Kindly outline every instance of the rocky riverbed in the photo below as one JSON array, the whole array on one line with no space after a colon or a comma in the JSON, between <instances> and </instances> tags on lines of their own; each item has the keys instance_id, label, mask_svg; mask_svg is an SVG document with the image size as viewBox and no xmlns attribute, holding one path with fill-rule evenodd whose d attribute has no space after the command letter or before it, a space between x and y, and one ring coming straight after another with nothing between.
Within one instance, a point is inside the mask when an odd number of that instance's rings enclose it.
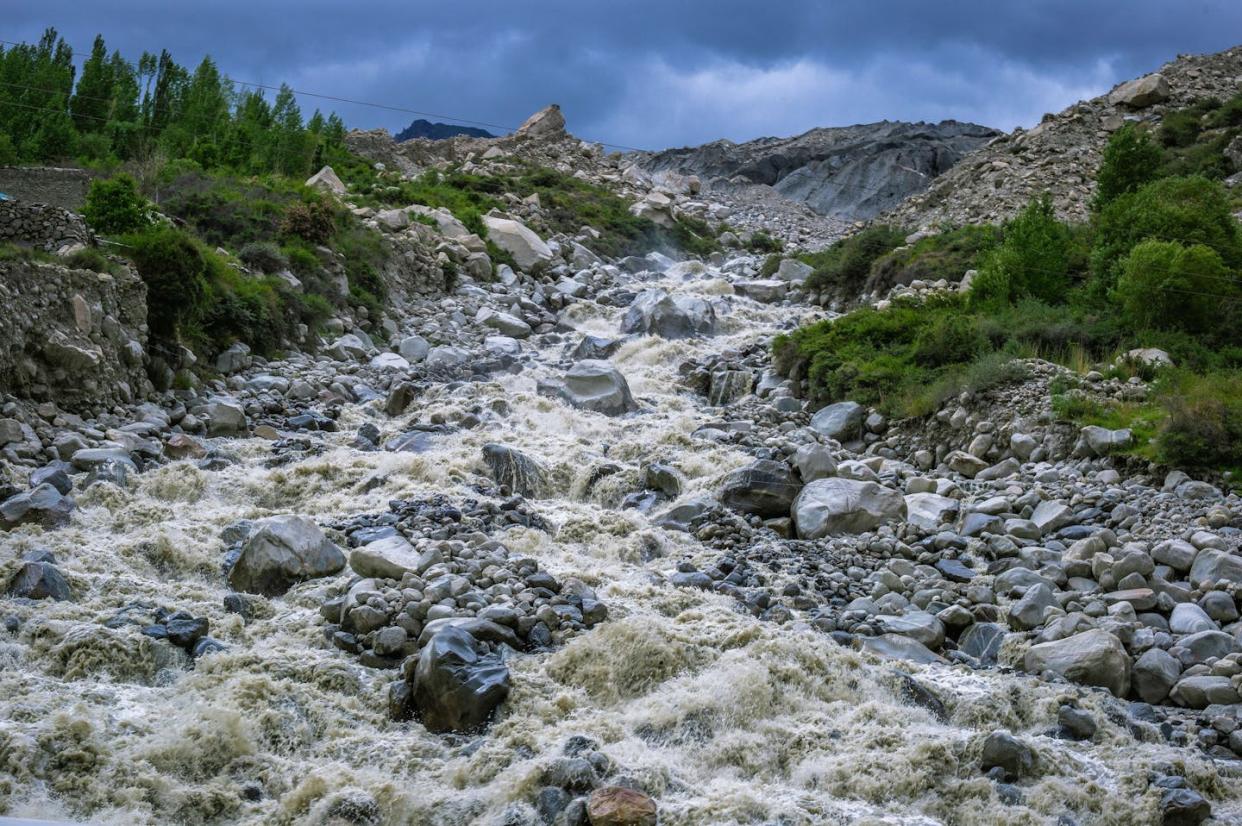
<instances>
[{"instance_id":1,"label":"rocky riverbed","mask_svg":"<svg viewBox=\"0 0 1242 826\"><path fill-rule=\"evenodd\" d=\"M9 587L0 634L0 813L94 823L731 824L1160 824L1242 820L1239 501L1207 483L1114 465L1108 454L1123 432L1066 433L1040 406L1053 366L1033 365L1030 397L959 399L926 423L892 423L852 403L805 411L797 386L770 372L770 336L818 315L790 288L753 288L759 258L676 263L656 254L536 279L519 273L414 307L387 344L352 331L317 355L264 363L238 347L218 363L225 380L85 421L46 405L8 402L0 430L7 470L0 562ZM1093 392L1142 393L1100 382Z\"/></svg>"}]
</instances>

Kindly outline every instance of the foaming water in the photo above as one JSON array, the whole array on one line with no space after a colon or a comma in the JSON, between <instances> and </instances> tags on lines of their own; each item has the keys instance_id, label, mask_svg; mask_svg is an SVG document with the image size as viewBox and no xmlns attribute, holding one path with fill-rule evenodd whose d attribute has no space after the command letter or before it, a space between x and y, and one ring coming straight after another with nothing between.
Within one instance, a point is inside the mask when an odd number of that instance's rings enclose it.
<instances>
[{"instance_id":1,"label":"foaming water","mask_svg":"<svg viewBox=\"0 0 1242 826\"><path fill-rule=\"evenodd\" d=\"M723 595L669 587L653 576L703 549L690 535L659 530L639 511L616 509L645 460L669 461L687 477L686 496L714 488L722 474L750 460L745 452L692 436L713 414L678 386L678 365L686 359L746 346L790 322L793 311L734 296L727 280L711 274L653 282L670 290L719 300L723 333L715 338L672 342L648 336L626 341L614 358L644 409L621 420L579 411L536 393L536 380L560 374L560 345L538 354L522 373L454 389L432 388L409 415L393 421L366 408L347 408L322 454L268 469L272 445L257 439L224 443L239 462L211 474L177 462L135 478L128 490L99 484L83 494L72 526L46 535L31 527L8 536L18 552L39 546L53 551L67 572L77 601L11 608L25 619L16 639L0 635L0 809L9 815L89 820L106 824L325 823L347 812L378 812L378 822L400 824L490 823L511 807L528 806L543 768L570 735L594 736L611 759L658 797L663 824L1050 824L1069 810L1083 823L1158 823L1157 801L1144 783L1148 766L1177 759L1195 785L1237 799L1201 761L1161 745L1136 742L1106 722L1096 744L1068 744L1040 735L1052 725L1062 689L1013 675L901 664L946 700L946 720L904 702L892 662L876 662L804 627L760 622ZM386 716L385 690L393 674L365 668L324 641L318 607L334 580L302 583L280 599L263 600L250 623L222 611L221 530L238 520L296 511L323 522L386 509L389 500L436 494L478 496L470 486L488 478L480 448L490 441L514 446L544 465L550 484L531 505L552 524L551 532L513 527L498 537L557 576L580 576L609 604L611 618L557 650L513 659L513 691L486 736L434 737L416 723L393 723ZM110 629L101 622L139 601L206 615L228 649L190 664L128 628ZM1047 772L1024 789L1025 806L1005 806L976 767L981 738L998 726L1027 732ZM374 421L388 438L438 413L449 417L474 408L485 411L482 426L437 435L425 453L360 452L348 446L358 425ZM565 315L582 332L615 336L621 311L580 302ZM603 462L621 466L592 484L590 470ZM263 789L257 801L242 797L246 783Z\"/></svg>"}]
</instances>

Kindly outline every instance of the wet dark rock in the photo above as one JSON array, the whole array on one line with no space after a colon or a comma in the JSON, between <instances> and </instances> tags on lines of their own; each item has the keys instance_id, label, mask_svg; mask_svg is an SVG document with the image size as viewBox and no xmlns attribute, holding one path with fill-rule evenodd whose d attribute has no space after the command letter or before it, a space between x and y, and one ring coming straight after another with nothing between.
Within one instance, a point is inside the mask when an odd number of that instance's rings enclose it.
<instances>
[{"instance_id":1,"label":"wet dark rock","mask_svg":"<svg viewBox=\"0 0 1242 826\"><path fill-rule=\"evenodd\" d=\"M1031 774L1034 768L1035 760L1034 752L1028 746L1005 731L995 731L988 735L983 742L981 757L981 767L985 772L998 767L1003 773L1005 779L1010 780L1018 779Z\"/></svg>"},{"instance_id":2,"label":"wet dark rock","mask_svg":"<svg viewBox=\"0 0 1242 826\"><path fill-rule=\"evenodd\" d=\"M0 526L9 529L26 524L36 524L48 530L64 527L69 524L74 504L71 499L63 495L52 484L44 483L33 489L11 497L0 504Z\"/></svg>"},{"instance_id":3,"label":"wet dark rock","mask_svg":"<svg viewBox=\"0 0 1242 826\"><path fill-rule=\"evenodd\" d=\"M25 561L9 583L8 592L11 596L38 600L49 599L60 601L72 600L72 591L67 581L57 567L49 562L39 561Z\"/></svg>"},{"instance_id":4,"label":"wet dark rock","mask_svg":"<svg viewBox=\"0 0 1242 826\"><path fill-rule=\"evenodd\" d=\"M36 488L43 484L49 484L61 494L66 496L71 492L73 484L69 474L71 467L69 463L57 460L32 472L29 478L30 488Z\"/></svg>"},{"instance_id":5,"label":"wet dark rock","mask_svg":"<svg viewBox=\"0 0 1242 826\"><path fill-rule=\"evenodd\" d=\"M242 546L241 553L228 574L229 584L236 590L274 596L282 594L299 581L334 574L346 566L346 558L341 549L331 542L313 522L301 516L278 516L259 520L255 525L255 530Z\"/></svg>"},{"instance_id":6,"label":"wet dark rock","mask_svg":"<svg viewBox=\"0 0 1242 826\"><path fill-rule=\"evenodd\" d=\"M1173 788L1164 792L1161 797L1162 826L1195 826L1211 817L1211 806L1199 793L1187 788Z\"/></svg>"},{"instance_id":7,"label":"wet dark rock","mask_svg":"<svg viewBox=\"0 0 1242 826\"><path fill-rule=\"evenodd\" d=\"M419 718L428 730L435 732L465 732L480 729L487 723L496 708L508 695L510 684L509 671L496 653L483 653L480 642L464 630L450 626L437 633L421 651L412 677L410 699Z\"/></svg>"},{"instance_id":8,"label":"wet dark rock","mask_svg":"<svg viewBox=\"0 0 1242 826\"><path fill-rule=\"evenodd\" d=\"M1069 705L1062 705L1058 710L1057 720L1063 735L1073 740L1089 740L1093 738L1097 730L1097 725L1093 717L1087 712Z\"/></svg>"},{"instance_id":9,"label":"wet dark rock","mask_svg":"<svg viewBox=\"0 0 1242 826\"><path fill-rule=\"evenodd\" d=\"M484 445L482 449L483 458L497 483L522 496L537 497L543 492L546 484L546 474L540 464L519 450L500 444L490 443Z\"/></svg>"},{"instance_id":10,"label":"wet dark rock","mask_svg":"<svg viewBox=\"0 0 1242 826\"><path fill-rule=\"evenodd\" d=\"M179 617L166 621L165 626L168 639L175 644L182 648L191 649L196 642L207 634L209 629L209 622L207 618Z\"/></svg>"}]
</instances>

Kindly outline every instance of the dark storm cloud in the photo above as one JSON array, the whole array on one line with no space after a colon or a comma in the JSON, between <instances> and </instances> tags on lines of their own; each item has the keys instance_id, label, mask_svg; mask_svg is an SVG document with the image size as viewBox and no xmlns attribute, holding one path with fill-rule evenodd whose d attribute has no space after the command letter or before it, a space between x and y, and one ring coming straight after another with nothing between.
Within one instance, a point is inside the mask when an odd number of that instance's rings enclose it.
<instances>
[{"instance_id":1,"label":"dark storm cloud","mask_svg":"<svg viewBox=\"0 0 1242 826\"><path fill-rule=\"evenodd\" d=\"M1242 41L1242 2L1235 0L858 0L775 2L724 0L625 0L608 3L560 0L349 2L342 0L223 0L216 2L48 0L38 3L9 1L0 38L27 41L53 25L79 50L87 49L97 31L129 57L167 47L180 62L192 65L208 53L235 79L274 84L285 80L296 88L510 126L550 101L562 103L574 133L597 140L648 147L796 133L809 127L883 119L972 120L1006 128L1036 122L1041 115L1151 69L1181 52L1215 51ZM414 116L305 98L303 108L336 108L351 126L401 128Z\"/></svg>"}]
</instances>

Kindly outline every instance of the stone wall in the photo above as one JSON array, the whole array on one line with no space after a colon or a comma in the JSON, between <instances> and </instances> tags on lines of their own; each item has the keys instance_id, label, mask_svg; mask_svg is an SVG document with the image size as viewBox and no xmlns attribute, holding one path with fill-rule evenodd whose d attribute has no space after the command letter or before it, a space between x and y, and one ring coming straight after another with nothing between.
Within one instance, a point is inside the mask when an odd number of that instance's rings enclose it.
<instances>
[{"instance_id":1,"label":"stone wall","mask_svg":"<svg viewBox=\"0 0 1242 826\"><path fill-rule=\"evenodd\" d=\"M19 201L47 204L75 211L82 208L92 177L89 173L83 170L65 168L0 166L0 192Z\"/></svg>"},{"instance_id":2,"label":"stone wall","mask_svg":"<svg viewBox=\"0 0 1242 826\"><path fill-rule=\"evenodd\" d=\"M0 392L40 401L52 400L66 410L83 412L142 398L152 389L146 375L146 287L136 272L122 267L116 275L35 262L9 261L0 264L0 369Z\"/></svg>"},{"instance_id":3,"label":"stone wall","mask_svg":"<svg viewBox=\"0 0 1242 826\"><path fill-rule=\"evenodd\" d=\"M7 200L0 202L0 242L11 242L55 252L67 244L92 244L92 236L82 216L61 207L22 201Z\"/></svg>"}]
</instances>

